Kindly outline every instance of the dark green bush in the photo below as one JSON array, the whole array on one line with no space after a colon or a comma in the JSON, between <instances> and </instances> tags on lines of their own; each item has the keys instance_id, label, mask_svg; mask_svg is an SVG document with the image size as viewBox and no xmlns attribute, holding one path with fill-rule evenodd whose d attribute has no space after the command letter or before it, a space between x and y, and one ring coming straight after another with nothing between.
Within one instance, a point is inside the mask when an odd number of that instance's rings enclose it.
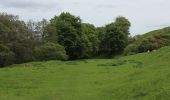
<instances>
[{"instance_id":1,"label":"dark green bush","mask_svg":"<svg viewBox=\"0 0 170 100\"><path fill-rule=\"evenodd\" d=\"M39 47L36 47L35 50L35 55L37 60L67 60L68 58L68 57L64 48L64 47L58 44L52 43L48 42L50 43L47 43Z\"/></svg>"},{"instance_id":2,"label":"dark green bush","mask_svg":"<svg viewBox=\"0 0 170 100\"><path fill-rule=\"evenodd\" d=\"M11 51L10 50L8 47L2 44L0 44L0 67L2 67L12 64L14 59L14 53Z\"/></svg>"},{"instance_id":3,"label":"dark green bush","mask_svg":"<svg viewBox=\"0 0 170 100\"><path fill-rule=\"evenodd\" d=\"M139 53L146 52L149 50L150 51L155 50L153 49L157 49L156 48L154 44L154 41L152 41L149 39L144 39L144 41L143 39L139 45L138 49Z\"/></svg>"},{"instance_id":4,"label":"dark green bush","mask_svg":"<svg viewBox=\"0 0 170 100\"><path fill-rule=\"evenodd\" d=\"M31 49L34 49L30 47L32 46L27 45L30 43L24 42L22 43L13 43L11 48L12 50L15 54L15 63L22 63L32 61L34 60L33 50Z\"/></svg>"}]
</instances>

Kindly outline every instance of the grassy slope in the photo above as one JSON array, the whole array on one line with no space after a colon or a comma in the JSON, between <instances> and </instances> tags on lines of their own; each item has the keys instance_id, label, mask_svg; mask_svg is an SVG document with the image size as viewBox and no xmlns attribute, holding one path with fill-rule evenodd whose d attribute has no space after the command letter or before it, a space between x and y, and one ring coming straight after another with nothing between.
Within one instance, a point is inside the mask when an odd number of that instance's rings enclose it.
<instances>
[{"instance_id":1,"label":"grassy slope","mask_svg":"<svg viewBox=\"0 0 170 100\"><path fill-rule=\"evenodd\" d=\"M46 62L32 62L32 67L24 67L24 64L18 65L14 65L7 68L0 69L0 100L170 100L170 47L166 47L152 53L146 53L130 56L114 59L98 59L69 62L50 61Z\"/></svg>"},{"instance_id":2,"label":"grassy slope","mask_svg":"<svg viewBox=\"0 0 170 100\"><path fill-rule=\"evenodd\" d=\"M169 43L166 45L170 45L170 40L169 42L170 36L170 27L166 27L166 28L155 30L142 35L141 36L139 40L137 42L141 40L141 39L145 39L153 37L153 36L158 34L162 36L163 38L169 40L167 42Z\"/></svg>"},{"instance_id":3,"label":"grassy slope","mask_svg":"<svg viewBox=\"0 0 170 100\"><path fill-rule=\"evenodd\" d=\"M169 37L170 33L170 27L165 27L167 28L164 28L152 31L142 35L143 38L148 38L152 36L157 34L164 35L168 35Z\"/></svg>"}]
</instances>

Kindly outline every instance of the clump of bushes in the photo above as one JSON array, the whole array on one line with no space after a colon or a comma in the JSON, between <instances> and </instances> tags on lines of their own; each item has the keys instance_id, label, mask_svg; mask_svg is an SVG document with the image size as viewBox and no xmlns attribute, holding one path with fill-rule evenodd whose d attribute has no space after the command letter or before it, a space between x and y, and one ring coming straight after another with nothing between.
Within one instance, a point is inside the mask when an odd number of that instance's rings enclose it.
<instances>
[{"instance_id":1,"label":"clump of bushes","mask_svg":"<svg viewBox=\"0 0 170 100\"><path fill-rule=\"evenodd\" d=\"M36 59L41 61L46 60L67 60L68 58L68 57L64 48L64 47L58 44L53 43L49 42L47 43L46 43L38 47L36 47L34 51L35 51L35 53Z\"/></svg>"},{"instance_id":2,"label":"clump of bushes","mask_svg":"<svg viewBox=\"0 0 170 100\"><path fill-rule=\"evenodd\" d=\"M168 42L165 36L164 38L163 36L159 34L156 34L150 37L144 38L142 38L142 37L136 40L132 43L127 46L124 50L124 54L127 55L131 55L144 52L151 51L155 50L168 45Z\"/></svg>"}]
</instances>

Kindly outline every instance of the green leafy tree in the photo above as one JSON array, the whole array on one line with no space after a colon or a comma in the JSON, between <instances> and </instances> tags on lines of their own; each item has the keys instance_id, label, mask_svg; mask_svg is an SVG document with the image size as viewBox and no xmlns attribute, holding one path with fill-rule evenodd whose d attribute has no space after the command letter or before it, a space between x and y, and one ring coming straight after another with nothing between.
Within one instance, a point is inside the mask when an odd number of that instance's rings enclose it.
<instances>
[{"instance_id":1,"label":"green leafy tree","mask_svg":"<svg viewBox=\"0 0 170 100\"><path fill-rule=\"evenodd\" d=\"M94 56L98 54L100 42L98 36L97 31L94 25L85 23L83 23L82 26L82 33L86 36L88 44L89 44L88 50L89 50L91 56Z\"/></svg>"},{"instance_id":2,"label":"green leafy tree","mask_svg":"<svg viewBox=\"0 0 170 100\"><path fill-rule=\"evenodd\" d=\"M32 52L35 45L35 40L37 39L34 39L32 32L30 32L24 21L19 20L18 16L16 16L4 13L1 13L0 16L0 38L1 38L0 42L7 46L6 44L8 44L9 49L15 54L15 62L13 63L21 63L34 60L33 59L33 54Z\"/></svg>"},{"instance_id":3,"label":"green leafy tree","mask_svg":"<svg viewBox=\"0 0 170 100\"><path fill-rule=\"evenodd\" d=\"M100 35L101 42L100 49L100 53L102 53L102 55L108 56L112 56L122 53L125 47L127 46L128 42L129 35L130 33L129 34L130 22L125 17L121 17L121 16L116 18L115 22L114 22L110 24L106 25L105 29L103 29L103 32L101 30L101 28L99 32L101 32L103 33L101 33L100 33L101 37ZM101 38L102 36L105 38Z\"/></svg>"},{"instance_id":4,"label":"green leafy tree","mask_svg":"<svg viewBox=\"0 0 170 100\"><path fill-rule=\"evenodd\" d=\"M120 16L116 18L115 23L116 25L124 34L129 35L130 35L129 31L131 24L128 19L127 19L124 17Z\"/></svg>"},{"instance_id":5,"label":"green leafy tree","mask_svg":"<svg viewBox=\"0 0 170 100\"><path fill-rule=\"evenodd\" d=\"M104 55L108 56L112 56L118 54L122 52L126 45L126 39L125 41L126 37L127 39L126 34L122 33L124 32L120 30L115 23L113 23L106 26L106 32L104 40L102 42L102 51L104 54Z\"/></svg>"},{"instance_id":6,"label":"green leafy tree","mask_svg":"<svg viewBox=\"0 0 170 100\"><path fill-rule=\"evenodd\" d=\"M46 29L48 34L46 40L46 41L50 41L55 43L59 43L59 44L64 46L66 51L69 56L70 59L75 59L82 58L82 56L84 52L85 45L86 45L82 39L84 39L82 34L82 30L81 19L72 15L69 13L61 13L61 15L57 16L55 16L52 20L51 18L50 24L46 27L50 29ZM51 29L53 30L48 30Z\"/></svg>"}]
</instances>

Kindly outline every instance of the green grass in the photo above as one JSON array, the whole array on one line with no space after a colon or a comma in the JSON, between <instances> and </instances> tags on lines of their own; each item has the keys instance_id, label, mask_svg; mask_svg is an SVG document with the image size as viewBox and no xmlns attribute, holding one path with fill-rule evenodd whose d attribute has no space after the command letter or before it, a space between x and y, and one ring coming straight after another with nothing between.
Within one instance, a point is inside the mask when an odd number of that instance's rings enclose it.
<instances>
[{"instance_id":1,"label":"green grass","mask_svg":"<svg viewBox=\"0 0 170 100\"><path fill-rule=\"evenodd\" d=\"M112 59L97 59L85 60L62 62L58 61L38 62L33 62L29 63L32 67L25 67L24 68L25 64L15 65L0 69L0 100L170 100L170 47L165 47L155 52L149 53L144 53L136 55L118 58Z\"/></svg>"}]
</instances>

